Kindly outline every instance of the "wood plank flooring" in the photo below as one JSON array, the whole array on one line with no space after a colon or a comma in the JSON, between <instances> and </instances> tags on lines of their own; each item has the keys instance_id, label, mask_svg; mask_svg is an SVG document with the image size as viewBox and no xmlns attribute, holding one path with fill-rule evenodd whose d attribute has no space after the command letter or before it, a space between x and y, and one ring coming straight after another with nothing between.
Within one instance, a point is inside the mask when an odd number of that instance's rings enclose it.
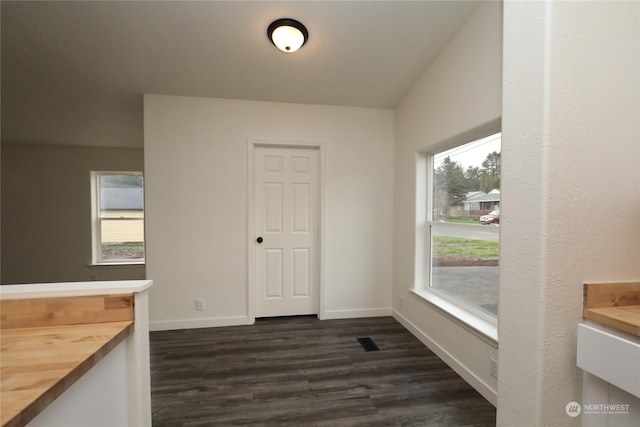
<instances>
[{"instance_id":1,"label":"wood plank flooring","mask_svg":"<svg viewBox=\"0 0 640 427\"><path fill-rule=\"evenodd\" d=\"M391 317L321 321L314 317L257 319L256 325L154 332L150 334L153 425L157 427L172 426L225 426L229 425L298 426L495 426L495 408L395 320ZM369 336L381 350L366 352L356 339Z\"/></svg>"}]
</instances>

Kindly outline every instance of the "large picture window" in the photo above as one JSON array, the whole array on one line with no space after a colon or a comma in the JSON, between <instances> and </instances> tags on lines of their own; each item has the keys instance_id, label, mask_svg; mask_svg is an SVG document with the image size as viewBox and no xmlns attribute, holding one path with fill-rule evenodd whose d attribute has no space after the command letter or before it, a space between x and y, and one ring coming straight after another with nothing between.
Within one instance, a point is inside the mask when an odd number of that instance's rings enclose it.
<instances>
[{"instance_id":1,"label":"large picture window","mask_svg":"<svg viewBox=\"0 0 640 427\"><path fill-rule=\"evenodd\" d=\"M98 264L111 264L140 263L144 262L144 210L143 175L139 172L91 172L92 189L93 249L93 263Z\"/></svg>"},{"instance_id":2,"label":"large picture window","mask_svg":"<svg viewBox=\"0 0 640 427\"><path fill-rule=\"evenodd\" d=\"M497 319L499 246L500 242L500 185L501 133L496 134L444 150L427 156L426 215L426 256L428 264L426 269L427 289L485 319Z\"/></svg>"}]
</instances>

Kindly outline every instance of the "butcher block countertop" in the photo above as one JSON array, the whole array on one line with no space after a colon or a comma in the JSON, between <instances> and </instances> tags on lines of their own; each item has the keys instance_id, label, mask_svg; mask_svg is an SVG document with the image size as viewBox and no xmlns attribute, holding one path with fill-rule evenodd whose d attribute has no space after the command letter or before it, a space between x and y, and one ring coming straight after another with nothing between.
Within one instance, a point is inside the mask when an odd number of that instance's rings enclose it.
<instances>
[{"instance_id":1,"label":"butcher block countertop","mask_svg":"<svg viewBox=\"0 0 640 427\"><path fill-rule=\"evenodd\" d=\"M133 332L133 295L95 295L82 297L67 297L5 300L1 301L1 318L2 322L0 358L1 407L1 423L3 427L23 426L29 422L99 361Z\"/></svg>"},{"instance_id":2,"label":"butcher block countertop","mask_svg":"<svg viewBox=\"0 0 640 427\"><path fill-rule=\"evenodd\" d=\"M625 282L623 283L585 283L583 303L584 306L583 317L640 337L640 282Z\"/></svg>"}]
</instances>

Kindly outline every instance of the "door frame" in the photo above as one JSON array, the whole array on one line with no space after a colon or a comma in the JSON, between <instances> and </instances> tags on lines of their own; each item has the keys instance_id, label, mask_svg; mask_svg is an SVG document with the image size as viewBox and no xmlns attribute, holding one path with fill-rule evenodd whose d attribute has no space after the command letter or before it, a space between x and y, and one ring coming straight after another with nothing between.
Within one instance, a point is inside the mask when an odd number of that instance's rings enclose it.
<instances>
[{"instance_id":1,"label":"door frame","mask_svg":"<svg viewBox=\"0 0 640 427\"><path fill-rule=\"evenodd\" d=\"M255 151L256 147L279 148L286 148L317 149L319 156L319 211L318 260L317 278L318 318L324 320L324 293L324 259L325 217L324 213L325 189L325 148L323 143L256 139L248 138L248 190L247 194L248 212L248 233L247 237L248 261L247 311L249 324L255 324L256 302L255 251L256 247L255 240L256 233L255 226L255 190L254 186L255 174Z\"/></svg>"}]
</instances>

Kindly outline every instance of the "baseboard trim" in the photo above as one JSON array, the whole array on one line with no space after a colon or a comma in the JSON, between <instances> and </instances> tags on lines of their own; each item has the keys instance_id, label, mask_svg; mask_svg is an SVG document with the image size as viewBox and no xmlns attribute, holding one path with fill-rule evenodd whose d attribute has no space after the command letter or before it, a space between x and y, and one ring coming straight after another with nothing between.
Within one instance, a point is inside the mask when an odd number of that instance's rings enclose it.
<instances>
[{"instance_id":1,"label":"baseboard trim","mask_svg":"<svg viewBox=\"0 0 640 427\"><path fill-rule=\"evenodd\" d=\"M409 320L397 311L393 310L392 316L423 343L427 347L446 363L468 383L486 399L493 405L497 407L497 391L492 388L487 384L452 355L429 337L426 333L421 330Z\"/></svg>"},{"instance_id":2,"label":"baseboard trim","mask_svg":"<svg viewBox=\"0 0 640 427\"><path fill-rule=\"evenodd\" d=\"M189 319L158 321L149 321L149 327L150 331L159 331L185 329L200 328L217 327L230 326L247 325L252 324L248 316L235 316L231 317L221 317L197 319Z\"/></svg>"},{"instance_id":3,"label":"baseboard trim","mask_svg":"<svg viewBox=\"0 0 640 427\"><path fill-rule=\"evenodd\" d=\"M361 309L339 310L326 310L320 317L321 320L339 319L353 318L376 317L392 316L392 308L373 308L371 309Z\"/></svg>"},{"instance_id":4,"label":"baseboard trim","mask_svg":"<svg viewBox=\"0 0 640 427\"><path fill-rule=\"evenodd\" d=\"M156 331L186 329L198 328L249 325L255 323L247 316L235 316L231 317L222 317L212 318L151 321L149 323L150 331ZM318 317L322 320L372 317L392 316L392 308L377 308L373 309L332 310L324 311L324 315Z\"/></svg>"}]
</instances>

